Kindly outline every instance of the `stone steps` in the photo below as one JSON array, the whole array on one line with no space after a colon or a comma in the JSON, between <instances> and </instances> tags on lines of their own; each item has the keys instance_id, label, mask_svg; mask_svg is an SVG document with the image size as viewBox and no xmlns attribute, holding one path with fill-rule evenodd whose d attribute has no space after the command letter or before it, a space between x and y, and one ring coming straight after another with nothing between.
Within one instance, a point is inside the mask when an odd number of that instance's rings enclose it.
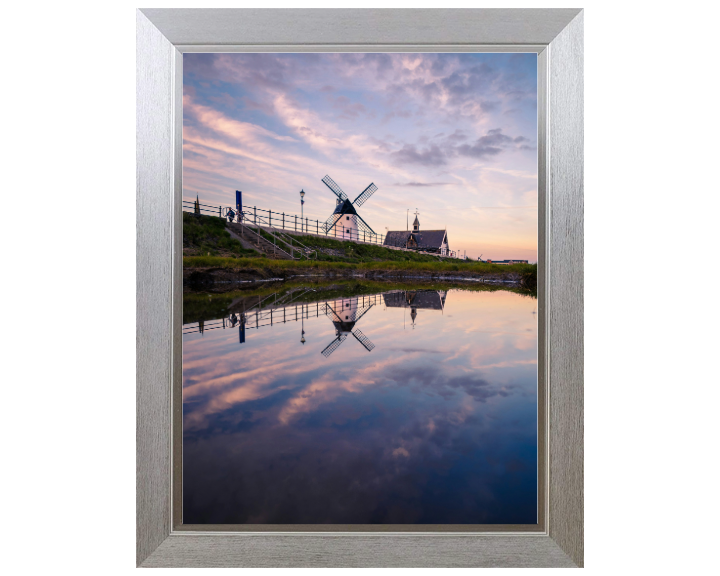
<instances>
[{"instance_id":1,"label":"stone steps","mask_svg":"<svg viewBox=\"0 0 720 576\"><path fill-rule=\"evenodd\" d=\"M226 225L228 230L234 235L248 243L254 248L262 252L267 257L273 259L284 259L288 260L293 259L280 247L275 245L263 237L259 236L252 230L238 223L228 223Z\"/></svg>"}]
</instances>

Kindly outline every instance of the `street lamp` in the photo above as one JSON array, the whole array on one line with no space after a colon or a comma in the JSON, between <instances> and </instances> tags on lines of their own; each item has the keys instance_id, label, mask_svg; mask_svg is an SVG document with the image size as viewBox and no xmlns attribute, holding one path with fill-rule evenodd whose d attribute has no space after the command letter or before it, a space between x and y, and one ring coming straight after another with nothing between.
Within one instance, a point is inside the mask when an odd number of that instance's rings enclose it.
<instances>
[{"instance_id":1,"label":"street lamp","mask_svg":"<svg viewBox=\"0 0 720 576\"><path fill-rule=\"evenodd\" d=\"M302 188L300 192L301 204L301 232L303 229L304 214L303 209L305 192Z\"/></svg>"}]
</instances>

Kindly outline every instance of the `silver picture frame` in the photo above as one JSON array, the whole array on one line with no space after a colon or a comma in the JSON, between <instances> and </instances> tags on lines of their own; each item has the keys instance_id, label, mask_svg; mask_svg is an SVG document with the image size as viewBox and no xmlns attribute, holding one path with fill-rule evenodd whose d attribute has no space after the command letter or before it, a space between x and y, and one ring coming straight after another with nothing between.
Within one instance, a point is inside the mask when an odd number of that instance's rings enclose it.
<instances>
[{"instance_id":1,"label":"silver picture frame","mask_svg":"<svg viewBox=\"0 0 720 576\"><path fill-rule=\"evenodd\" d=\"M136 562L143 567L583 567L583 11L578 9L139 9L137 13L137 269L137 436L136 440L137 492ZM432 527L315 526L230 528L181 525L182 317L182 54L199 51L425 51L518 51L538 53L538 190L539 194L538 345L539 389L538 401L539 520L536 529L477 527Z\"/></svg>"}]
</instances>

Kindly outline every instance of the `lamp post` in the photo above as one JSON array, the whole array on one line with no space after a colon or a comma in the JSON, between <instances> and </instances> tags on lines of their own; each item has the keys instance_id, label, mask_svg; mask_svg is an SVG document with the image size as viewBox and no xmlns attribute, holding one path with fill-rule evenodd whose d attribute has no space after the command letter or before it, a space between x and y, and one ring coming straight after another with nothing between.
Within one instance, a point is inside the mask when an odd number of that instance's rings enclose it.
<instances>
[{"instance_id":1,"label":"lamp post","mask_svg":"<svg viewBox=\"0 0 720 576\"><path fill-rule=\"evenodd\" d=\"M302 217L304 216L303 209L305 192L302 188L300 192L301 204L301 231L303 231L303 222L304 218Z\"/></svg>"}]
</instances>

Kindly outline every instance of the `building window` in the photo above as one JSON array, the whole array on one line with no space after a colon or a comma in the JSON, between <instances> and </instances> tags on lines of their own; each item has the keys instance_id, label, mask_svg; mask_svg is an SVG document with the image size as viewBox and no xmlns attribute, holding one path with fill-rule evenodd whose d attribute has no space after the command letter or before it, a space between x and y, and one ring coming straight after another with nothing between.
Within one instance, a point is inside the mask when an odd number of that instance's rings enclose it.
<instances>
[{"instance_id":1,"label":"building window","mask_svg":"<svg viewBox=\"0 0 720 576\"><path fill-rule=\"evenodd\" d=\"M346 216L346 220L350 221L349 220L349 216Z\"/></svg>"}]
</instances>

